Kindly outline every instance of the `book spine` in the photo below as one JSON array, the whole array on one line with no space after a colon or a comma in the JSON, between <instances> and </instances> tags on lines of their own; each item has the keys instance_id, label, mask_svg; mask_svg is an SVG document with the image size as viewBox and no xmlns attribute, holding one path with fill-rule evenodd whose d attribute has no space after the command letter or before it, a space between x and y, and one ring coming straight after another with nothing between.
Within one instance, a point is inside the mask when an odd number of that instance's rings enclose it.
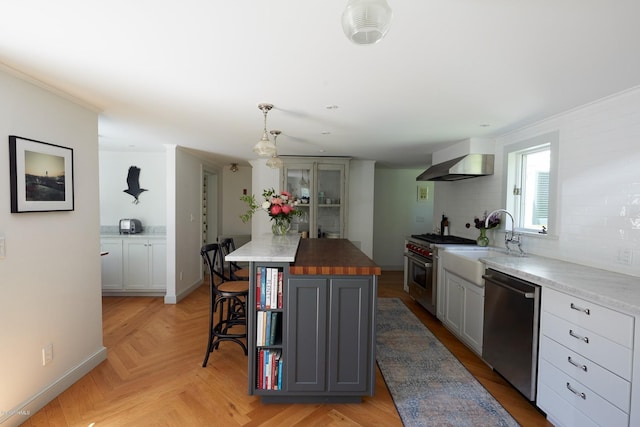
<instances>
[{"instance_id":1,"label":"book spine","mask_svg":"<svg viewBox=\"0 0 640 427\"><path fill-rule=\"evenodd\" d=\"M274 267L271 271L272 284L271 291L271 306L272 308L276 308L278 307L277 303L278 281L278 269Z\"/></svg>"},{"instance_id":2,"label":"book spine","mask_svg":"<svg viewBox=\"0 0 640 427\"><path fill-rule=\"evenodd\" d=\"M272 312L271 315L271 325L270 323L271 328L270 332L269 345L275 345L276 343L276 337L278 326L278 312Z\"/></svg>"},{"instance_id":3,"label":"book spine","mask_svg":"<svg viewBox=\"0 0 640 427\"><path fill-rule=\"evenodd\" d=\"M271 376L270 383L271 389L273 390L277 389L277 385L275 384L276 374L276 366L277 368L276 361L276 353L278 352L271 352L273 353L271 357L270 376Z\"/></svg>"},{"instance_id":4,"label":"book spine","mask_svg":"<svg viewBox=\"0 0 640 427\"><path fill-rule=\"evenodd\" d=\"M272 313L270 312L266 312L266 318L265 335L265 339L264 344L267 345L271 345L270 341L271 337L272 319Z\"/></svg>"},{"instance_id":5,"label":"book spine","mask_svg":"<svg viewBox=\"0 0 640 427\"><path fill-rule=\"evenodd\" d=\"M264 389L269 390L270 388L270 373L271 359L271 355L269 350L264 350L265 354L264 379Z\"/></svg>"},{"instance_id":6,"label":"book spine","mask_svg":"<svg viewBox=\"0 0 640 427\"><path fill-rule=\"evenodd\" d=\"M283 305L283 273L282 271L278 271L278 308L282 309Z\"/></svg>"},{"instance_id":7,"label":"book spine","mask_svg":"<svg viewBox=\"0 0 640 427\"><path fill-rule=\"evenodd\" d=\"M267 296L269 293L269 289L266 288L269 286L268 272L266 267L261 267L262 271L261 286L261 309L263 309L268 308L266 304L267 304Z\"/></svg>"},{"instance_id":8,"label":"book spine","mask_svg":"<svg viewBox=\"0 0 640 427\"><path fill-rule=\"evenodd\" d=\"M264 385L263 381L264 375L264 350L259 350L258 365L257 386L258 389L262 389Z\"/></svg>"},{"instance_id":9,"label":"book spine","mask_svg":"<svg viewBox=\"0 0 640 427\"><path fill-rule=\"evenodd\" d=\"M256 346L261 346L263 345L262 341L262 337L263 321L262 311L258 311L257 313L256 320Z\"/></svg>"},{"instance_id":10,"label":"book spine","mask_svg":"<svg viewBox=\"0 0 640 427\"><path fill-rule=\"evenodd\" d=\"M261 269L257 267L256 272L256 294L255 292L256 300L256 309L260 310L261 308L261 276L262 278Z\"/></svg>"}]
</instances>

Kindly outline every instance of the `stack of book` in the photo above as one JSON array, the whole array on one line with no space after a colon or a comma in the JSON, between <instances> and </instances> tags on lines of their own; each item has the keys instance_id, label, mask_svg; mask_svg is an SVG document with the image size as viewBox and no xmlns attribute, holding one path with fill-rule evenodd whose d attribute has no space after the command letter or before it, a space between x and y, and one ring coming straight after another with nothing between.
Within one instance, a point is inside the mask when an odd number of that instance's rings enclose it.
<instances>
[{"instance_id":1,"label":"stack of book","mask_svg":"<svg viewBox=\"0 0 640 427\"><path fill-rule=\"evenodd\" d=\"M282 297L283 275L283 271L277 268L267 267L257 267L256 288L256 308L259 310L277 309L282 308Z\"/></svg>"},{"instance_id":2,"label":"stack of book","mask_svg":"<svg viewBox=\"0 0 640 427\"><path fill-rule=\"evenodd\" d=\"M281 357L283 352L279 349L261 349L258 353L258 357L257 388L263 390L282 390L282 381L283 363Z\"/></svg>"},{"instance_id":3,"label":"stack of book","mask_svg":"<svg viewBox=\"0 0 640 427\"><path fill-rule=\"evenodd\" d=\"M256 346L271 346L277 344L276 340L280 339L279 329L281 312L265 311L258 311L257 314L256 342Z\"/></svg>"}]
</instances>

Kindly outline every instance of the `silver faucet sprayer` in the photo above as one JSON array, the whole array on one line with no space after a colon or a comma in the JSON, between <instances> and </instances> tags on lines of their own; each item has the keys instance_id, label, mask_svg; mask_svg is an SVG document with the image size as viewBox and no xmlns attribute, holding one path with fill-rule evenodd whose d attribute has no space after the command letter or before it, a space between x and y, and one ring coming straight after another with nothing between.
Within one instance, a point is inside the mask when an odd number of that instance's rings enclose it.
<instances>
[{"instance_id":1,"label":"silver faucet sprayer","mask_svg":"<svg viewBox=\"0 0 640 427\"><path fill-rule=\"evenodd\" d=\"M505 213L510 217L511 221L511 231L509 237L509 232L505 229L505 245L507 253L510 253L511 249L509 245L511 243L517 244L518 249L521 256L525 255L525 253L522 249L521 245L522 243L521 239L521 235L515 233L515 222L513 217L511 213L504 209L497 209L488 214L485 221L485 227L489 227L489 220L491 216L497 213Z\"/></svg>"}]
</instances>

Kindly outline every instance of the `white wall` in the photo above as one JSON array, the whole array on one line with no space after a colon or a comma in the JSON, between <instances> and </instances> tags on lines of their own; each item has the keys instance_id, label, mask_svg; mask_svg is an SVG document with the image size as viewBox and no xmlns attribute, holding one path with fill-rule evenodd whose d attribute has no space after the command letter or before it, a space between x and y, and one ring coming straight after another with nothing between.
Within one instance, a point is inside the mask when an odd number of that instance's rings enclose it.
<instances>
[{"instance_id":1,"label":"white wall","mask_svg":"<svg viewBox=\"0 0 640 427\"><path fill-rule=\"evenodd\" d=\"M105 358L107 353L102 343L99 227L98 146L98 116L96 112L0 70L0 137L5 141L0 152L0 234L6 237L6 257L0 260L0 324L2 328L0 343L0 365L2 372L0 391L0 424L17 425L27 418L17 412L21 410L32 414ZM75 211L10 214L8 135L15 135L73 148ZM41 349L53 343L53 361L46 366L42 365Z\"/></svg>"},{"instance_id":2,"label":"white wall","mask_svg":"<svg viewBox=\"0 0 640 427\"><path fill-rule=\"evenodd\" d=\"M175 218L174 224L167 227L167 234L168 256L175 256L175 272L169 271L167 291L165 302L170 303L176 303L202 283L202 262L199 252L202 245L202 198L204 171L219 173L218 168L205 162L201 159L178 147L169 157L176 157L174 162L167 162L167 169L174 169L169 175L175 175L175 188L174 193L168 195L168 200L176 200L166 208L171 211L167 216Z\"/></svg>"},{"instance_id":3,"label":"white wall","mask_svg":"<svg viewBox=\"0 0 640 427\"><path fill-rule=\"evenodd\" d=\"M349 164L348 215L347 229L348 235L348 239L369 257L373 259L374 203L374 192L375 162L368 160L354 160L352 159Z\"/></svg>"},{"instance_id":4,"label":"white wall","mask_svg":"<svg viewBox=\"0 0 640 427\"><path fill-rule=\"evenodd\" d=\"M280 177L281 169L273 169L266 166L266 161L262 158L249 161L252 167L252 187L253 191L248 194L255 194L257 202L262 202L262 193L264 189L269 188L279 189L281 184ZM258 214L252 216L251 223L251 236L257 236L272 233L270 217L266 214L262 212L258 212ZM242 212L246 212L246 207L243 207Z\"/></svg>"},{"instance_id":5,"label":"white wall","mask_svg":"<svg viewBox=\"0 0 640 427\"><path fill-rule=\"evenodd\" d=\"M166 226L166 169L165 152L119 152L102 150L99 154L100 168L100 223L104 226L117 226L120 219L125 218L136 218L142 221L143 226ZM136 166L141 169L139 178L140 186L148 190L140 195L138 204L133 204L134 198L122 190L128 189L126 180L128 172L130 166Z\"/></svg>"},{"instance_id":6,"label":"white wall","mask_svg":"<svg viewBox=\"0 0 640 427\"><path fill-rule=\"evenodd\" d=\"M412 234L421 234L433 232L433 226L434 182L417 182L416 177L425 170L426 168L416 169L397 169L375 168L375 191L373 257L374 261L385 270L403 270L403 262L404 238ZM417 190L420 185L427 187L428 199L423 202L418 202Z\"/></svg>"},{"instance_id":7,"label":"white wall","mask_svg":"<svg viewBox=\"0 0 640 427\"><path fill-rule=\"evenodd\" d=\"M251 235L251 222L243 223L240 218L240 215L245 213L248 207L246 203L240 200L245 189L248 195L252 194L252 168L249 166L239 166L237 172L231 172L228 167L222 170L222 176L224 192L222 200L222 228L220 234L225 236L244 235Z\"/></svg>"},{"instance_id":8,"label":"white wall","mask_svg":"<svg viewBox=\"0 0 640 427\"><path fill-rule=\"evenodd\" d=\"M524 236L524 248L527 252L636 276L640 275L640 87L556 116L500 137L496 139L496 175L450 183L436 183L436 214L444 210L451 217L451 233L475 238L478 234L476 229L465 230L462 226L484 211L502 207L503 147L551 131L559 131L559 182L557 203L559 207L558 239ZM617 261L619 251L632 250L632 263L628 265ZM494 235L491 244L502 244L503 234Z\"/></svg>"}]
</instances>

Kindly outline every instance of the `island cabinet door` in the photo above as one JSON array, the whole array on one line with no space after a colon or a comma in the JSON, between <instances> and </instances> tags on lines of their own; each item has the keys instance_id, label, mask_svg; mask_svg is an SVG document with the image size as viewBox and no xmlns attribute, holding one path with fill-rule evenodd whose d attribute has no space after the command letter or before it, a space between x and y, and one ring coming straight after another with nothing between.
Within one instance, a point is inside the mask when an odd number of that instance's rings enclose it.
<instances>
[{"instance_id":1,"label":"island cabinet door","mask_svg":"<svg viewBox=\"0 0 640 427\"><path fill-rule=\"evenodd\" d=\"M331 280L330 293L329 345L328 349L329 359L328 367L329 381L329 391L366 392L368 385L370 335L371 299L370 301L371 279L367 278L335 278Z\"/></svg>"},{"instance_id":2,"label":"island cabinet door","mask_svg":"<svg viewBox=\"0 0 640 427\"><path fill-rule=\"evenodd\" d=\"M290 392L294 391L321 392L326 390L326 363L327 351L326 347L327 325L327 280L322 278L289 278L286 293L287 297L286 312L287 321L286 344L286 390Z\"/></svg>"}]
</instances>

